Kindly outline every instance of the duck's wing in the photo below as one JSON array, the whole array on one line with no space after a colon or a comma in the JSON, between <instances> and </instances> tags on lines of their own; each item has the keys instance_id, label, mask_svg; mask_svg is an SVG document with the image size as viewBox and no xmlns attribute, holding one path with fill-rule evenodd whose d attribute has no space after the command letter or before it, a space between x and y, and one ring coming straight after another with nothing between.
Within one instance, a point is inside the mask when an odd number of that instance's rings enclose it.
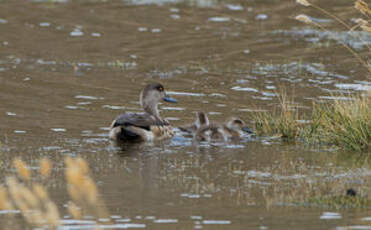
<instances>
[{"instance_id":1,"label":"duck's wing","mask_svg":"<svg viewBox=\"0 0 371 230\"><path fill-rule=\"evenodd\" d=\"M197 130L198 129L196 125L194 124L188 124L186 125L177 127L181 130L181 131L189 133L195 133Z\"/></svg>"},{"instance_id":2,"label":"duck's wing","mask_svg":"<svg viewBox=\"0 0 371 230\"><path fill-rule=\"evenodd\" d=\"M194 123L193 124L189 124L178 127L181 131L194 134L194 133L198 132L196 131L202 127L208 126L210 123L208 118L206 114L207 113L201 112L197 112L196 115L196 119Z\"/></svg>"},{"instance_id":3,"label":"duck's wing","mask_svg":"<svg viewBox=\"0 0 371 230\"><path fill-rule=\"evenodd\" d=\"M196 139L201 140L219 139L223 139L224 138L224 134L222 125L214 123L204 126L197 130L195 137Z\"/></svg>"},{"instance_id":4,"label":"duck's wing","mask_svg":"<svg viewBox=\"0 0 371 230\"><path fill-rule=\"evenodd\" d=\"M156 125L169 125L169 123L164 120L157 119L157 118L149 114L145 113L126 113L118 116L113 122L111 126L111 128L113 128L119 126L133 126L148 130L149 131L151 126Z\"/></svg>"}]
</instances>

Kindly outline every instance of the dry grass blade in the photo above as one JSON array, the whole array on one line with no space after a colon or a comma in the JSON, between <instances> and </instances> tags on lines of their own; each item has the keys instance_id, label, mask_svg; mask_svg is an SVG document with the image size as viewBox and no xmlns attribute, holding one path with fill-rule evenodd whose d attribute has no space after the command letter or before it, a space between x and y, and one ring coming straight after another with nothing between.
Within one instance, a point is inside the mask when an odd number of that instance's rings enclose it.
<instances>
[{"instance_id":1,"label":"dry grass blade","mask_svg":"<svg viewBox=\"0 0 371 230\"><path fill-rule=\"evenodd\" d=\"M279 98L279 104L278 109L275 109L272 114L265 112L259 112L253 115L254 125L254 129L258 135L271 135L278 136L288 141L295 141L300 133L301 126L297 121L302 119L300 119L299 112L293 100L290 100L285 92L281 91Z\"/></svg>"},{"instance_id":2,"label":"dry grass blade","mask_svg":"<svg viewBox=\"0 0 371 230\"><path fill-rule=\"evenodd\" d=\"M371 33L371 27L367 25L362 25L360 26L362 30L368 33Z\"/></svg>"},{"instance_id":3,"label":"dry grass blade","mask_svg":"<svg viewBox=\"0 0 371 230\"><path fill-rule=\"evenodd\" d=\"M332 18L345 27L350 32L356 28L361 25L360 24L353 28L340 18L326 10L316 5L312 4L306 3L306 1L297 0L297 2L301 4L306 6L310 6L314 8L328 16ZM371 68L361 56L351 48L345 42L341 42L342 45L357 58L362 65L370 72L371 72ZM326 28L310 19L311 18L305 15L297 15L296 19L305 23L308 24L312 23L312 24L325 31L329 32ZM369 16L371 12L370 11L367 4L362 0L358 0L355 4L355 7L364 14L368 16ZM362 44L366 46L369 51L371 51L371 49L370 45L366 42L364 40L361 36L356 33L348 33L353 37L359 39L362 43ZM368 27L363 26L362 30L367 31L365 32L370 31Z\"/></svg>"},{"instance_id":4,"label":"dry grass blade","mask_svg":"<svg viewBox=\"0 0 371 230\"><path fill-rule=\"evenodd\" d=\"M368 23L369 22L361 18L359 18L354 21L361 26L362 25L367 25Z\"/></svg>"},{"instance_id":5,"label":"dry grass blade","mask_svg":"<svg viewBox=\"0 0 371 230\"><path fill-rule=\"evenodd\" d=\"M22 179L28 181L31 179L31 174L27 167L27 166L21 159L17 158L13 161L13 162L15 169L16 167L17 172Z\"/></svg>"},{"instance_id":6,"label":"dry grass blade","mask_svg":"<svg viewBox=\"0 0 371 230\"><path fill-rule=\"evenodd\" d=\"M57 229L61 224L60 214L57 206L50 198L44 186L36 182L32 182L30 173L25 162L18 158L12 161L19 177L28 182L23 184L16 176L6 178L7 188L0 186L0 210L5 210L7 211L17 209L19 210L25 223L32 228L47 229ZM89 168L87 162L81 158L72 158L68 157L64 159L66 164L65 176L67 183L67 190L73 201L68 203L68 211L75 219L81 219L83 215L90 214L96 217L98 221L104 219L104 224L111 224L110 217L103 201L100 197L97 186L89 174ZM53 163L48 159L45 158L40 160L40 165L39 174L44 178L49 177ZM7 223L2 227L6 229L20 229L16 224L16 218L8 218ZM14 215L8 214L12 217Z\"/></svg>"},{"instance_id":7,"label":"dry grass blade","mask_svg":"<svg viewBox=\"0 0 371 230\"><path fill-rule=\"evenodd\" d=\"M95 183L89 175L89 169L88 165L84 159L80 158L73 159L68 156L65 161L67 167L65 171L65 174L67 182L67 189L69 194L73 201L76 205L69 208L69 213L73 212L77 216L77 205L82 208L79 211L80 215L87 213L92 214L96 217L106 219L110 219L108 212L105 206L103 201L99 197L99 193L97 187Z\"/></svg>"},{"instance_id":8,"label":"dry grass blade","mask_svg":"<svg viewBox=\"0 0 371 230\"><path fill-rule=\"evenodd\" d=\"M14 208L11 201L10 200L8 195L8 191L2 186L0 186L0 210L10 210L14 209Z\"/></svg>"},{"instance_id":9,"label":"dry grass blade","mask_svg":"<svg viewBox=\"0 0 371 230\"><path fill-rule=\"evenodd\" d=\"M69 201L68 204L68 211L74 219L81 219L82 215L81 210L76 204L71 201Z\"/></svg>"},{"instance_id":10,"label":"dry grass blade","mask_svg":"<svg viewBox=\"0 0 371 230\"><path fill-rule=\"evenodd\" d=\"M366 16L370 16L371 14L371 12L369 8L367 2L366 4L363 0L359 0L357 1L356 1L354 6L355 8L356 9Z\"/></svg>"},{"instance_id":11,"label":"dry grass blade","mask_svg":"<svg viewBox=\"0 0 371 230\"><path fill-rule=\"evenodd\" d=\"M296 0L297 3L307 7L311 5L307 0Z\"/></svg>"},{"instance_id":12,"label":"dry grass blade","mask_svg":"<svg viewBox=\"0 0 371 230\"><path fill-rule=\"evenodd\" d=\"M295 17L295 19L304 23L309 24L313 23L313 22L310 18L309 16L302 14L298 15Z\"/></svg>"},{"instance_id":13,"label":"dry grass blade","mask_svg":"<svg viewBox=\"0 0 371 230\"><path fill-rule=\"evenodd\" d=\"M46 158L42 158L40 162L40 173L43 177L48 178L51 172L52 164L50 160Z\"/></svg>"}]
</instances>

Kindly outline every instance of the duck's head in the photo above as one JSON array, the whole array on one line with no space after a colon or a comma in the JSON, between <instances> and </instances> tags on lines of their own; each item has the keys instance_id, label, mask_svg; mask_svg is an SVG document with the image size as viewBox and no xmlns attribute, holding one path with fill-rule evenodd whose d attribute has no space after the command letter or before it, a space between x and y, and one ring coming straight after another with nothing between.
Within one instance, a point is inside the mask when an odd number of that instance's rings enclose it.
<instances>
[{"instance_id":1,"label":"duck's head","mask_svg":"<svg viewBox=\"0 0 371 230\"><path fill-rule=\"evenodd\" d=\"M246 126L245 122L241 119L237 117L230 117L226 122L226 126L231 129L235 131L243 131L247 133L251 134L254 132L247 126Z\"/></svg>"},{"instance_id":2,"label":"duck's head","mask_svg":"<svg viewBox=\"0 0 371 230\"><path fill-rule=\"evenodd\" d=\"M157 104L162 101L170 102L173 103L177 103L177 100L168 96L167 95L166 93L163 85L159 83L150 83L143 89L140 96L140 100L141 104L145 111L149 112L150 113L154 113L154 115L157 115Z\"/></svg>"}]
</instances>

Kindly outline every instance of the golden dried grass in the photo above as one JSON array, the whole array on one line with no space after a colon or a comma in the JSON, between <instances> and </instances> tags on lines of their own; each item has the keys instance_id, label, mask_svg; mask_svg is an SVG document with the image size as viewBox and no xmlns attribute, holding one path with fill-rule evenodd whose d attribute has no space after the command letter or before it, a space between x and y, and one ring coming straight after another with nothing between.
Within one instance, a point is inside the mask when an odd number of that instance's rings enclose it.
<instances>
[{"instance_id":1,"label":"golden dried grass","mask_svg":"<svg viewBox=\"0 0 371 230\"><path fill-rule=\"evenodd\" d=\"M27 183L23 183L13 176L8 176L6 179L7 188L0 186L0 210L5 210L9 211L15 209L19 210L26 224L35 228L42 228L55 229L62 224L58 208L55 203L51 200L45 187L40 183L36 182L32 182L31 174L26 163L19 158L17 158L12 162L19 177ZM100 198L97 186L89 174L89 168L87 162L81 158L73 158L67 157L65 160L66 167L65 172L65 178L67 182L67 190L72 200L68 204L67 210L74 218L79 219L85 214L89 214L95 216L98 220L102 218L110 220L109 215L104 203ZM45 180L50 176L52 168L52 162L48 159L44 158L40 160L39 177ZM15 218L8 218L5 229L20 229ZM106 220L105 225L111 222Z\"/></svg>"},{"instance_id":2,"label":"golden dried grass","mask_svg":"<svg viewBox=\"0 0 371 230\"><path fill-rule=\"evenodd\" d=\"M297 3L307 7L311 5L307 0L296 0Z\"/></svg>"},{"instance_id":3,"label":"golden dried grass","mask_svg":"<svg viewBox=\"0 0 371 230\"><path fill-rule=\"evenodd\" d=\"M370 16L371 14L371 10L369 8L367 3L362 0L357 0L354 5L355 9L356 9L362 13L362 14L366 16Z\"/></svg>"},{"instance_id":4,"label":"golden dried grass","mask_svg":"<svg viewBox=\"0 0 371 230\"><path fill-rule=\"evenodd\" d=\"M17 158L13 161L13 164L16 169L19 176L24 180L29 181L31 178L31 174L26 165L21 159Z\"/></svg>"},{"instance_id":5,"label":"golden dried grass","mask_svg":"<svg viewBox=\"0 0 371 230\"><path fill-rule=\"evenodd\" d=\"M65 171L65 175L67 183L67 190L75 206L80 208L80 212L84 214L87 213L96 216L97 218L110 219L108 212L105 206L103 201L99 197L99 193L96 185L91 177L90 178L88 164L82 158L78 158L74 159L67 157L65 161L67 167ZM73 211L76 216L76 209L75 207L68 211Z\"/></svg>"},{"instance_id":6,"label":"golden dried grass","mask_svg":"<svg viewBox=\"0 0 371 230\"><path fill-rule=\"evenodd\" d=\"M298 15L294 18L299 21L307 24L311 24L312 22L313 21L309 18L310 17L304 14L299 14L301 15Z\"/></svg>"},{"instance_id":7,"label":"golden dried grass","mask_svg":"<svg viewBox=\"0 0 371 230\"><path fill-rule=\"evenodd\" d=\"M40 162L40 174L45 177L49 177L51 172L52 166L52 165L51 161L47 158L42 158Z\"/></svg>"}]
</instances>

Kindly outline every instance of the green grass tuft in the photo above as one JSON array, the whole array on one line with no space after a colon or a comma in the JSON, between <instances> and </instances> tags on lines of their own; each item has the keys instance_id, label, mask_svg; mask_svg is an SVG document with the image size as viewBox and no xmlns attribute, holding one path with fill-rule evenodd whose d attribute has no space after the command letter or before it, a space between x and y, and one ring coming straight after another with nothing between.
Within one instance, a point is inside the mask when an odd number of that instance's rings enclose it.
<instances>
[{"instance_id":1,"label":"green grass tuft","mask_svg":"<svg viewBox=\"0 0 371 230\"><path fill-rule=\"evenodd\" d=\"M292 106L294 103L287 100L286 94L281 94L279 110L276 110L271 113L265 112L258 112L253 115L254 127L257 135L277 135L283 138L283 140L294 141L300 140L308 144L328 144L336 146L343 149L358 152L370 152L371 148L371 97L369 92L369 95L357 96L350 97L349 100L334 100L333 103L314 103L311 122L304 123L300 123L301 118L298 109Z\"/></svg>"}]
</instances>

